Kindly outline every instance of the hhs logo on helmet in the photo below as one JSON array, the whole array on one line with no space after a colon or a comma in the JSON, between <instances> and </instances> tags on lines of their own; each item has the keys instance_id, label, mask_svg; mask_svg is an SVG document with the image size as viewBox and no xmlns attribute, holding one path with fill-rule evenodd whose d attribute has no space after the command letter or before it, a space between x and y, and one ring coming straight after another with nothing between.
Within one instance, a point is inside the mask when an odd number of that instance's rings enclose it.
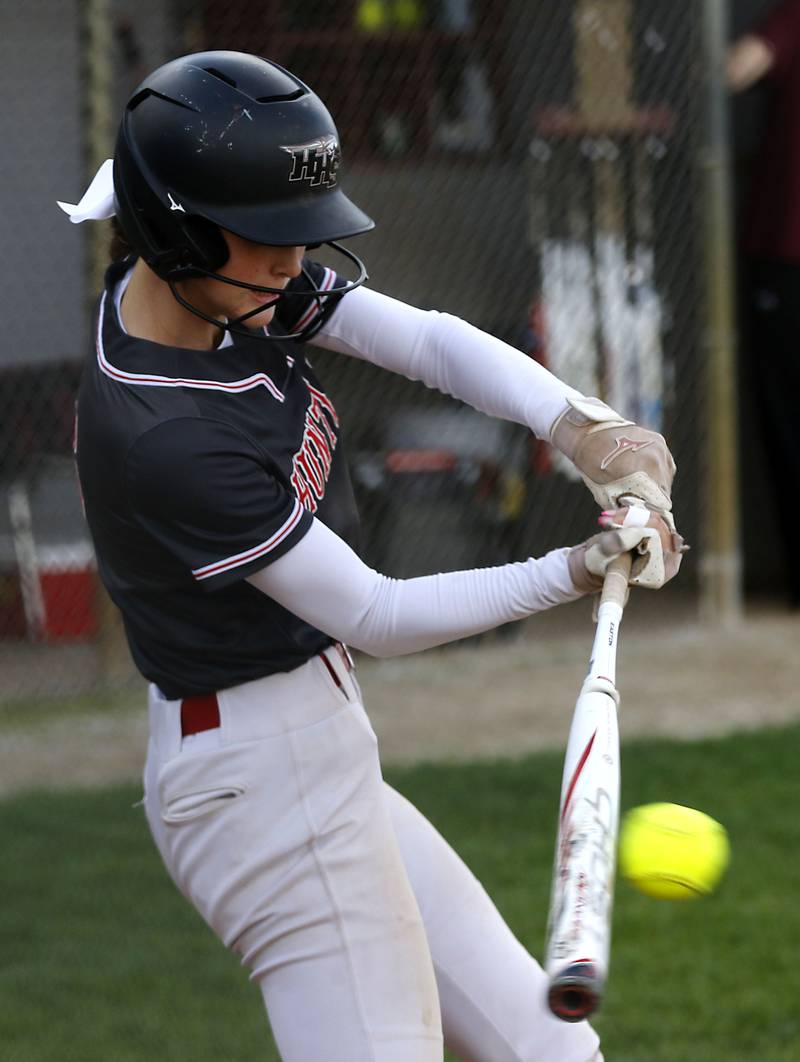
<instances>
[{"instance_id":1,"label":"hhs logo on helmet","mask_svg":"<svg viewBox=\"0 0 800 1062\"><path fill-rule=\"evenodd\" d=\"M292 156L292 169L289 175L289 181L306 181L315 187L321 184L333 187L337 182L337 173L341 159L340 147L336 138L330 134L307 143L296 145L281 145L282 149Z\"/></svg>"}]
</instances>

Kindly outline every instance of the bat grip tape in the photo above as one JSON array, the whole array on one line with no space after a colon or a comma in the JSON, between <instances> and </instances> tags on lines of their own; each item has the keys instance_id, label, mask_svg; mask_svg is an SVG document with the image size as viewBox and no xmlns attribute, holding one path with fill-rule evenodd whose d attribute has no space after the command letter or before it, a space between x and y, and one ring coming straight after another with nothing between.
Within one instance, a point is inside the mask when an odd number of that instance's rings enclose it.
<instances>
[{"instance_id":1,"label":"bat grip tape","mask_svg":"<svg viewBox=\"0 0 800 1062\"><path fill-rule=\"evenodd\" d=\"M617 604L620 608L624 607L627 598L628 582L633 558L631 553L625 553L615 559L608 565L600 598L600 605L607 603Z\"/></svg>"}]
</instances>

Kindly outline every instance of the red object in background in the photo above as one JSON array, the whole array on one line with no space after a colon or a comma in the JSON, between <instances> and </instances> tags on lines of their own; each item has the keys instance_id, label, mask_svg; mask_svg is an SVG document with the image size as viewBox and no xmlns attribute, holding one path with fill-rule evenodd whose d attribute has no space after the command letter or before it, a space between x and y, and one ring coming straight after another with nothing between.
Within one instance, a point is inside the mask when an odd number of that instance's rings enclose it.
<instances>
[{"instance_id":1,"label":"red object in background","mask_svg":"<svg viewBox=\"0 0 800 1062\"><path fill-rule=\"evenodd\" d=\"M457 457L451 451L421 449L419 450L394 450L386 452L385 461L385 468L392 473L410 473L451 471L457 467Z\"/></svg>"},{"instance_id":2,"label":"red object in background","mask_svg":"<svg viewBox=\"0 0 800 1062\"><path fill-rule=\"evenodd\" d=\"M95 608L96 580L93 552L87 544L65 546L43 547L38 551L38 567L45 614L42 637L45 641L78 641L94 637L99 632Z\"/></svg>"}]
</instances>

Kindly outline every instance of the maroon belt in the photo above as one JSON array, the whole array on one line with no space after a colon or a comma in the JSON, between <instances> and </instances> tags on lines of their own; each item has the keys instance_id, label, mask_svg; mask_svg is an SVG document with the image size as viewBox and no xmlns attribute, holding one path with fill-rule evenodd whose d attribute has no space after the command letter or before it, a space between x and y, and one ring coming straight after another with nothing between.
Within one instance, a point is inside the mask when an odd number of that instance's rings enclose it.
<instances>
[{"instance_id":1,"label":"maroon belt","mask_svg":"<svg viewBox=\"0 0 800 1062\"><path fill-rule=\"evenodd\" d=\"M220 726L220 717L218 701L216 693L183 698L181 705L181 725L182 735L186 736L215 728Z\"/></svg>"},{"instance_id":2,"label":"maroon belt","mask_svg":"<svg viewBox=\"0 0 800 1062\"><path fill-rule=\"evenodd\" d=\"M218 699L216 692L184 698L181 703L181 729L183 737L220 727L220 716ZM354 664L347 648L341 643L336 642L328 648L337 652L347 672L353 671ZM344 692L344 688L335 668L326 655L329 650L324 650L319 655L337 687Z\"/></svg>"},{"instance_id":3,"label":"maroon belt","mask_svg":"<svg viewBox=\"0 0 800 1062\"><path fill-rule=\"evenodd\" d=\"M354 670L354 663L346 646L343 643L335 642L328 648L337 652L347 672ZM329 650L323 650L319 655L336 686L345 693L344 688L342 683L336 670L326 654Z\"/></svg>"}]
</instances>

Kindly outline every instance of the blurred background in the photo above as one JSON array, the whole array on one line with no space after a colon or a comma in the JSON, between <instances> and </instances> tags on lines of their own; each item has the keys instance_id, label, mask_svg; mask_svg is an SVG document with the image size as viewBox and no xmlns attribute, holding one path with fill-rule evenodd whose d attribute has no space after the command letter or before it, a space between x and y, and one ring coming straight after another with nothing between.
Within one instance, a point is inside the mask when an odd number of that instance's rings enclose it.
<instances>
[{"instance_id":1,"label":"blurred background","mask_svg":"<svg viewBox=\"0 0 800 1062\"><path fill-rule=\"evenodd\" d=\"M144 74L173 56L210 47L258 52L293 70L324 98L343 140L344 184L350 196L378 221L376 231L353 242L369 267L371 285L413 304L457 314L517 347L587 394L600 395L630 418L666 433L679 467L674 506L692 548L679 579L662 595L665 605L711 626L734 626L752 602L787 611L786 569L763 450L744 374L739 373L736 224L761 115L758 92L731 103L721 72L727 42L770 5L751 0L353 0L29 0L23 6L1 0L0 82L7 105L0 111L0 239L7 265L0 291L0 698L6 703L126 688L136 683L114 612L98 584L70 458L73 405L83 360L91 355L90 320L106 259L107 223L71 227L55 200L77 202L101 160L111 156L118 114ZM321 352L314 360L341 414L364 524L364 557L386 574L397 576L506 562L580 540L592 531L594 504L566 463L521 427L487 419L454 401L368 366Z\"/></svg>"},{"instance_id":2,"label":"blurred background","mask_svg":"<svg viewBox=\"0 0 800 1062\"><path fill-rule=\"evenodd\" d=\"M756 178L766 130L773 133L777 81L796 87L780 125L800 153L800 46L790 78L760 78L732 93L725 76L728 47L774 8L772 0L19 0L0 0L0 242L5 260L0 295L0 847L8 855L0 870L0 1054L5 1062L271 1059L259 994L172 887L147 836L138 781L147 735L141 680L133 670L118 619L97 579L71 458L73 407L83 363L93 356L91 316L108 255L109 223L71 226L55 201L77 202L113 144L121 108L142 77L169 58L208 47L260 52L301 76L329 104L343 141L343 185L378 227L354 242L376 288L417 305L460 315L668 438L679 468L674 497L679 526L691 545L679 577L657 595L632 592L620 647L623 809L657 799L700 807L726 825L734 848L732 868L717 895L698 904L658 904L620 883L615 914L613 975L598 1023L607 1057L626 1062L793 1062L798 1058L797 865L796 767L800 740L800 579L783 543L798 493L770 460L754 384L775 361L767 332L752 328L752 292L743 238L755 191L770 214L770 190ZM586 599L481 637L406 658L358 661L359 677L389 780L429 816L478 874L523 944L537 955L544 937L562 754L591 642L591 602ZM582 540L595 530L595 505L566 462L520 427L488 419L432 391L354 361L311 349L314 365L339 410L362 516L365 560L392 577L504 562ZM787 367L784 453L797 460L796 387ZM800 37L800 0L780 0L797 33L773 27L788 48ZM764 319L776 303L760 298Z\"/></svg>"}]
</instances>

